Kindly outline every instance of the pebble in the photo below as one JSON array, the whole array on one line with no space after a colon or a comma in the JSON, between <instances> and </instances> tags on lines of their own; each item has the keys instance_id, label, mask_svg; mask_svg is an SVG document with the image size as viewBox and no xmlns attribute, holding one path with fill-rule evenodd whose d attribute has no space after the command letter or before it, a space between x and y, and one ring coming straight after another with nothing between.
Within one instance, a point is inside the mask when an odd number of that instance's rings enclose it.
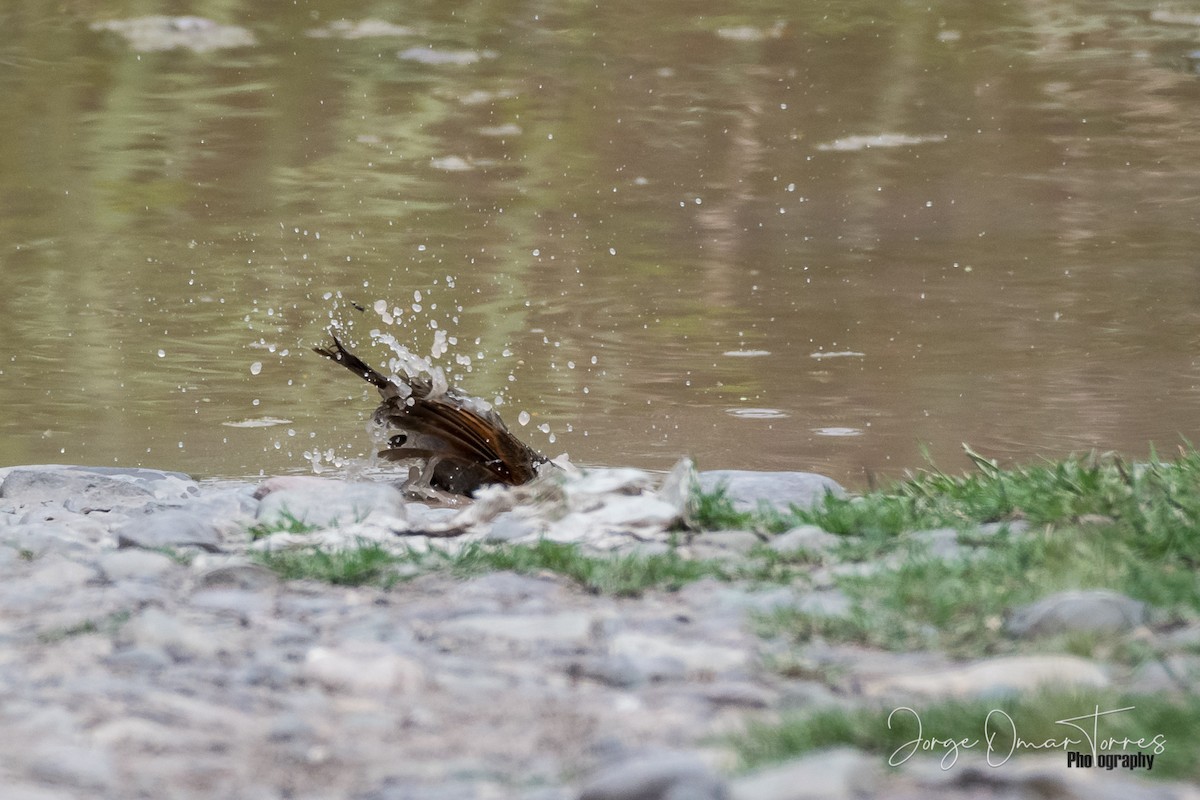
<instances>
[{"instance_id":1,"label":"pebble","mask_svg":"<svg viewBox=\"0 0 1200 800\"><path fill-rule=\"evenodd\" d=\"M839 544L843 542L844 538L828 532L817 526L809 525L802 525L774 537L768 542L768 547L776 552L787 555L792 555L800 553L826 554L834 550Z\"/></svg>"},{"instance_id":2,"label":"pebble","mask_svg":"<svg viewBox=\"0 0 1200 800\"><path fill-rule=\"evenodd\" d=\"M456 509L404 502L393 486L294 476L249 483L203 484L175 472L60 466L0 468L0 727L7 734L0 755L3 799L164 796L177 798L298 796L428 800L779 800L810 797L924 796L926 773L889 771L903 795L879 780L879 757L841 748L730 776L734 760L724 737L754 719L775 719L781 711L911 698L995 696L1027 691L1044 682L1095 688L1115 682L1104 665L1067 656L1018 656L959 665L938 653L892 653L813 641L795 645L755 634L758 617L783 607L836 616L851 613L849 597L819 578L877 567L837 563L840 537L807 525L764 543L785 555L813 553L813 565L796 558L796 580L788 585L707 579L629 599L590 594L562 575L495 571L467 577L445 573L421 574L387 589L283 581L259 563L248 532L251 525L279 523L284 509L326 529L294 538L346 548L362 537L389 547L462 547L464 542L525 542L545 531L603 552L670 552L682 534L664 528L686 517L694 470L682 461L663 490L660 478L638 470L597 470L567 479L548 507L519 491L494 492L490 500ZM815 502L834 483L801 473L705 473L699 480L727 480L736 503ZM1155 637L1168 654L1121 681L1166 693L1199 679L1194 627ZM699 534L673 551L733 561L765 544L748 530ZM934 787L943 800L968 800L976 788L943 783ZM1126 796L1147 800L1154 792L1132 777L1121 784ZM789 657L797 670L775 669Z\"/></svg>"}]
</instances>

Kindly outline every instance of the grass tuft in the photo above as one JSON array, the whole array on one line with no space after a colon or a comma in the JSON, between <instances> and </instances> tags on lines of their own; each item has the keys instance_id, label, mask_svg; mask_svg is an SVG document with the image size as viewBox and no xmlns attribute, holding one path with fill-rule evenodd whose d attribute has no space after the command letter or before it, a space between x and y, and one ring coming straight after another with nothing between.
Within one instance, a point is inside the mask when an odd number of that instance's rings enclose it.
<instances>
[{"instance_id":1,"label":"grass tuft","mask_svg":"<svg viewBox=\"0 0 1200 800\"><path fill-rule=\"evenodd\" d=\"M1101 740L1115 739L1119 743L1104 753L1156 752L1155 737L1161 737L1162 752L1157 754L1149 777L1190 780L1200 779L1200 763L1192 755L1200 750L1200 729L1194 721L1200 713L1200 696L1193 694L1185 697L1118 693L1111 691L1091 692L1044 690L1018 696L980 700L943 700L907 704L915 713L885 708L826 709L792 715L776 723L754 723L730 739L745 769L792 758L812 751L838 746L851 746L880 755L881 759L902 763L918 733L918 715L923 738L975 742L975 746L959 748L959 759L987 754L987 733L992 733L992 759L999 760L1014 747L1014 733L1024 742L1062 742L1065 736L1078 741L1068 749L1085 753L1091 749L1078 730L1055 722L1105 710L1130 709L1098 718L1098 732ZM1060 754L1066 768L1066 747L1038 751L1018 744L1013 757L1036 752ZM941 758L949 751L946 745L918 752L917 757ZM1122 751L1120 741L1144 742ZM1005 713L1011 724L998 714L988 717L994 709Z\"/></svg>"}]
</instances>

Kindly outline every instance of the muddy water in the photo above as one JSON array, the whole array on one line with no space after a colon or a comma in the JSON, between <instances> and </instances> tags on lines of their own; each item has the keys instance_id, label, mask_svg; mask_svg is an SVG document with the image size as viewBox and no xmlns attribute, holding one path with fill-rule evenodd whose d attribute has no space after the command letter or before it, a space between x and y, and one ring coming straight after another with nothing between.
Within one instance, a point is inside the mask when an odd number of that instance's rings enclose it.
<instances>
[{"instance_id":1,"label":"muddy water","mask_svg":"<svg viewBox=\"0 0 1200 800\"><path fill-rule=\"evenodd\" d=\"M369 388L308 351L336 323L370 361L388 358L370 332L388 332L426 354L441 330L449 347L439 361L471 392L502 401L501 412L535 447L582 462L666 467L682 453L709 467L816 469L856 485L923 464L923 449L943 468L963 467L960 442L1007 461L1099 448L1139 455L1197 437L1200 325L1200 83L1186 55L1200 45L1200 19L1119 3L742 3L734 14L726 3L416 3L303 2L274 6L238 1L189 3L185 12L231 26L223 36L184 20L158 39L95 25L122 18L124 4L71 2L51 17L36 3L0 7L0 241L0 462L133 463L220 477L303 470L368 454Z\"/></svg>"}]
</instances>

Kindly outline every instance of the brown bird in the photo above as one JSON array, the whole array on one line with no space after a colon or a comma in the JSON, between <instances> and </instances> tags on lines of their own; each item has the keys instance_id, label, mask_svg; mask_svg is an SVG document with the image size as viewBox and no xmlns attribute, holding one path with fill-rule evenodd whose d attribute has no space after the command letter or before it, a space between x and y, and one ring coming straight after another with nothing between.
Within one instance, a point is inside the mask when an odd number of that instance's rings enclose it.
<instances>
[{"instance_id":1,"label":"brown bird","mask_svg":"<svg viewBox=\"0 0 1200 800\"><path fill-rule=\"evenodd\" d=\"M538 465L548 462L546 458L523 443L510 432L498 414L486 403L452 389L437 392L428 377L406 377L394 382L353 355L331 332L332 347L313 347L315 352L341 364L377 387L383 399L373 416L377 423L397 432L388 439L389 447L379 452L379 456L392 461L423 460L422 472L406 484L406 488L418 490L432 488L459 494L469 494L485 484L520 485L536 477Z\"/></svg>"}]
</instances>

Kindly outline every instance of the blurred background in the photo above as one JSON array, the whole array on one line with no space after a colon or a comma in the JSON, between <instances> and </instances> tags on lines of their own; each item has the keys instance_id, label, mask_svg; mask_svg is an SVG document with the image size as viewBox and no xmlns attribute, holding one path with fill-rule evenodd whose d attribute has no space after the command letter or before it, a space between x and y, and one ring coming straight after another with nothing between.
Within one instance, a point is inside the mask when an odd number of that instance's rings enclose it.
<instances>
[{"instance_id":1,"label":"blurred background","mask_svg":"<svg viewBox=\"0 0 1200 800\"><path fill-rule=\"evenodd\" d=\"M966 467L960 442L1007 463L1109 448L1137 457L1195 436L1200 394L1200 82L1191 53L1200 47L1200 5L1118 2L899 3L891 1L433 2L109 2L0 2L0 409L0 463L74 463L172 468L203 477L245 477L356 463L373 451L364 423L377 402L374 389L309 351L335 322L367 361L383 364L392 353L371 339L378 330L437 360L463 389L495 402L517 434L551 456L566 452L577 463L665 468L685 454L705 468L817 470L857 487L933 462L948 471Z\"/></svg>"}]
</instances>

